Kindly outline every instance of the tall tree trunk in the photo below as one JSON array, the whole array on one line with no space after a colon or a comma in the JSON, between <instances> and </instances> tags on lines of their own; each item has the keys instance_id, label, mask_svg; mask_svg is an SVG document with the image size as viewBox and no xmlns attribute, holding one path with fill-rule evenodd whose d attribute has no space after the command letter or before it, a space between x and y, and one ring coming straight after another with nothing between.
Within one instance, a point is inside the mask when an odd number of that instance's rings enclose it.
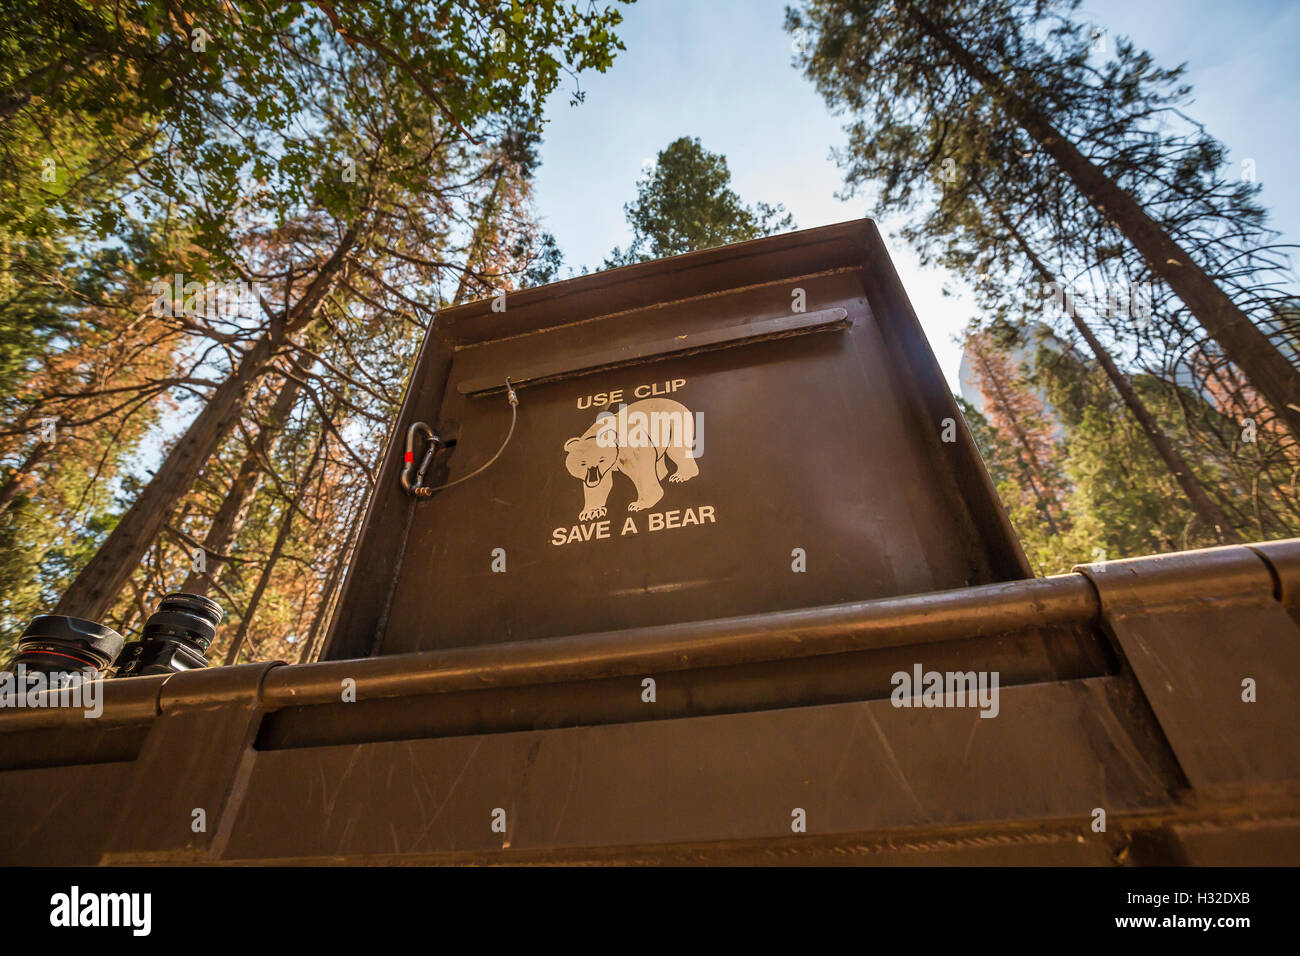
<instances>
[{"instance_id":1,"label":"tall tree trunk","mask_svg":"<svg viewBox=\"0 0 1300 956\"><path fill-rule=\"evenodd\" d=\"M1005 85L1000 78L941 26L919 11L911 0L900 4L918 28L938 42L971 77L987 89L1021 128L1054 160L1059 168L1096 207L1105 213L1146 261L1149 267L1169 285L1232 362L1238 367L1265 398L1296 439L1300 442L1300 372L1234 302L1144 208L1060 133L1040 110Z\"/></svg>"},{"instance_id":2,"label":"tall tree trunk","mask_svg":"<svg viewBox=\"0 0 1300 956\"><path fill-rule=\"evenodd\" d=\"M245 351L232 374L216 388L203 409L161 463L158 470L85 567L62 596L53 613L95 619L102 617L141 561L181 497L187 493L206 462L237 421L250 388L288 335L311 322L360 237L360 219L350 225L329 257L287 315L276 316L269 331Z\"/></svg>"},{"instance_id":3,"label":"tall tree trunk","mask_svg":"<svg viewBox=\"0 0 1300 956\"><path fill-rule=\"evenodd\" d=\"M495 180L477 223L466 254L466 259L452 305L462 304L469 289L469 283L473 269L478 265L481 257L481 248L486 232L497 213L496 207L500 191L506 179L505 167Z\"/></svg>"},{"instance_id":4,"label":"tall tree trunk","mask_svg":"<svg viewBox=\"0 0 1300 956\"><path fill-rule=\"evenodd\" d=\"M300 480L291 500L287 502L275 540L224 660L226 666L236 663L262 598L289 536L302 498L319 460L329 433L328 425L322 424L313 454Z\"/></svg>"},{"instance_id":5,"label":"tall tree trunk","mask_svg":"<svg viewBox=\"0 0 1300 956\"><path fill-rule=\"evenodd\" d=\"M310 366L310 360L303 353L299 353L252 445L240 466L211 523L203 542L205 571L191 571L180 590L190 593L205 595L210 591L225 563L225 557L243 525L249 507L260 486L264 471L264 463L273 452L279 436L301 393L301 378Z\"/></svg>"},{"instance_id":6,"label":"tall tree trunk","mask_svg":"<svg viewBox=\"0 0 1300 956\"><path fill-rule=\"evenodd\" d=\"M97 551L64 593L53 613L97 620L107 612L162 528L181 497L187 492L208 459L238 421L248 389L272 356L274 346L268 333L246 350L232 374L216 388L205 406L164 459L160 467Z\"/></svg>"},{"instance_id":7,"label":"tall tree trunk","mask_svg":"<svg viewBox=\"0 0 1300 956\"><path fill-rule=\"evenodd\" d=\"M1138 394L1127 374L1120 370L1109 353L1073 307L1066 307L1074 326L1087 343L1104 372L1172 475L1184 492L1193 510L1216 535L1221 543L1237 543L1242 540L1221 508L1209 495ZM1015 225L982 186L978 186L986 201L1043 282L1050 284L1057 281Z\"/></svg>"},{"instance_id":8,"label":"tall tree trunk","mask_svg":"<svg viewBox=\"0 0 1300 956\"><path fill-rule=\"evenodd\" d=\"M1059 534L1060 530L1052 513L1046 491L1048 484L1046 477L1041 474L1034 451L1006 395L999 377L990 367L984 350L986 346L981 344L976 346L976 356L980 366L980 383L987 382L994 392L993 399L1000 404L1010 425L1017 443L1016 456L1040 510L1053 534Z\"/></svg>"},{"instance_id":9,"label":"tall tree trunk","mask_svg":"<svg viewBox=\"0 0 1300 956\"><path fill-rule=\"evenodd\" d=\"M1150 441L1158 454L1185 494L1193 510L1214 533L1221 543L1238 543L1242 540L1223 511L1207 492L1138 395L1127 375L1121 371L1088 326L1076 315L1072 315L1073 323L1085 340L1126 406Z\"/></svg>"},{"instance_id":10,"label":"tall tree trunk","mask_svg":"<svg viewBox=\"0 0 1300 956\"><path fill-rule=\"evenodd\" d=\"M314 658L317 640L324 624L335 602L337 587L352 551L354 540L364 508L359 506L353 509L353 515L325 582L322 587L320 599L306 640L303 647L298 663L308 663Z\"/></svg>"}]
</instances>

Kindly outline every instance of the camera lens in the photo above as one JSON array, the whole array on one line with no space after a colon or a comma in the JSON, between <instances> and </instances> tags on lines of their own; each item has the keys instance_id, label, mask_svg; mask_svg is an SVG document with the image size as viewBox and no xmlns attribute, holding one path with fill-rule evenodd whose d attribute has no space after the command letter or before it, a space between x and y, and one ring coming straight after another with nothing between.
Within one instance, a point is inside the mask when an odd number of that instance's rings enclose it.
<instances>
[{"instance_id":1,"label":"camera lens","mask_svg":"<svg viewBox=\"0 0 1300 956\"><path fill-rule=\"evenodd\" d=\"M117 671L120 677L179 672L209 666L204 654L215 638L216 630L224 615L218 603L204 596L180 592L166 595L145 624L140 641L126 645Z\"/></svg>"},{"instance_id":2,"label":"camera lens","mask_svg":"<svg viewBox=\"0 0 1300 956\"><path fill-rule=\"evenodd\" d=\"M30 672L40 672L47 675L80 673L87 677L93 677L110 666L122 650L123 638L115 630L92 621L59 615L43 615L33 618L18 641L18 652L5 669L14 672L20 663Z\"/></svg>"},{"instance_id":3,"label":"camera lens","mask_svg":"<svg viewBox=\"0 0 1300 956\"><path fill-rule=\"evenodd\" d=\"M177 591L163 598L154 614L147 620L143 630L142 640L146 642L178 641L196 646L200 652L206 651L215 638L216 630L223 617L222 609L216 602L204 596Z\"/></svg>"}]
</instances>

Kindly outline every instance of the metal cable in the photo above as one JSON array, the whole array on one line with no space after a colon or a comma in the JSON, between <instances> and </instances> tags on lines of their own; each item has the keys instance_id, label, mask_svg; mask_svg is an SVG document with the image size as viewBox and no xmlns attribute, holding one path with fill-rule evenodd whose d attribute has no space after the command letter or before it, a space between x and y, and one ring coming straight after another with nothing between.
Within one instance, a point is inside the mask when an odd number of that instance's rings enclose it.
<instances>
[{"instance_id":1,"label":"metal cable","mask_svg":"<svg viewBox=\"0 0 1300 956\"><path fill-rule=\"evenodd\" d=\"M495 454L485 463L473 471L453 481L435 487L422 487L417 490L421 497L427 497L434 492L451 487L476 476L495 462L505 450L511 438L516 425L517 417L517 398L511 401L512 418L510 426L505 438Z\"/></svg>"},{"instance_id":2,"label":"metal cable","mask_svg":"<svg viewBox=\"0 0 1300 956\"><path fill-rule=\"evenodd\" d=\"M505 438L495 454L481 466L468 474L448 483L432 488L418 487L410 496L407 514L398 551L385 602L380 615L369 656L379 655L386 634L389 617L395 597L399 575L402 566L415 513L415 506L418 498L431 496L433 492L451 487L479 474L495 462L505 450L516 428L518 399L514 388L506 378L507 395L512 414L511 423Z\"/></svg>"}]
</instances>

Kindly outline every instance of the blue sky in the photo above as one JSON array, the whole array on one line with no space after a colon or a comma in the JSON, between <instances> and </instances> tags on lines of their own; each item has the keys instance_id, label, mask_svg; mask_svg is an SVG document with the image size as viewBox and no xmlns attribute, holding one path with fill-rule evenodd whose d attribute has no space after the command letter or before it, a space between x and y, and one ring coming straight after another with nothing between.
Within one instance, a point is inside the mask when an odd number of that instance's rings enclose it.
<instances>
[{"instance_id":1,"label":"blue sky","mask_svg":"<svg viewBox=\"0 0 1300 956\"><path fill-rule=\"evenodd\" d=\"M633 197L642 164L679 135L699 136L705 148L727 155L735 188L745 202L782 202L802 229L872 215L872 198L864 193L845 203L834 198L843 181L829 151L843 142L842 119L830 115L810 83L792 65L791 37L782 30L784 3L779 0L644 0L625 7L620 35L627 47L606 75L583 74L586 103L570 108L567 87L550 101L536 195L545 227L555 234L569 265L595 268L615 245L625 246L631 237L621 207ZM1300 144L1294 92L1300 71L1294 50L1300 37L1300 3L1244 0L1228 3L1205 0L1092 0L1084 3L1080 16L1151 51L1162 66L1185 62L1196 100L1189 113L1229 147L1233 164L1253 158L1266 205L1285 241L1300 242L1300 198L1294 185L1296 151ZM943 296L942 286L962 287L942 272L919 269L909 249L887 235L896 223L880 222L905 286L950 383L955 389L959 352L951 338L975 312L968 295Z\"/></svg>"}]
</instances>

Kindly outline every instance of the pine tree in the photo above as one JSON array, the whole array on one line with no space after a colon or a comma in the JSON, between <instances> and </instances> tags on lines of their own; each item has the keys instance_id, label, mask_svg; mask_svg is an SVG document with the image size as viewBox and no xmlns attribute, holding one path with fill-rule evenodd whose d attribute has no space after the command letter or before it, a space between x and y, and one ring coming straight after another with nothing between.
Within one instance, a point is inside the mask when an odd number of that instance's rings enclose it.
<instances>
[{"instance_id":1,"label":"pine tree","mask_svg":"<svg viewBox=\"0 0 1300 956\"><path fill-rule=\"evenodd\" d=\"M773 206L760 202L755 207L746 206L730 185L731 174L724 156L704 150L698 138L680 137L658 153L655 165L637 183L637 199L623 208L635 237L626 252L616 248L601 267L608 268L748 240L795 228L793 217L779 204Z\"/></svg>"},{"instance_id":2,"label":"pine tree","mask_svg":"<svg viewBox=\"0 0 1300 956\"><path fill-rule=\"evenodd\" d=\"M295 89L312 91L311 99L292 99L297 127L318 127L312 135L280 139L286 154L280 166L294 171L295 191L252 161L253 188L238 189L241 168L231 156L211 170L203 192L190 207L197 246L207 254L211 269L222 265L245 277L261 272L257 235L296 223L305 225L300 237L315 240L290 256L287 269L272 278L283 294L260 300L262 314L224 334L205 327L231 358L221 381L208 391L201 409L59 602L56 612L94 618L106 612L146 556L213 454L237 427L259 382L284 351L302 347L302 339L328 312L332 297L373 279L383 258L438 268L426 250L409 246L422 229L406 229L417 206L443 220L438 187L454 145L471 127L496 115L535 109L558 81L561 67L604 69L618 41L606 31L618 15L547 2L493 29L475 19L471 30L446 34L410 30L409 14L399 5L374 5L362 11L318 5L328 16L330 33L314 28L283 41L297 53L274 66ZM470 17L461 4L445 10L447 19ZM271 115L260 128L267 133L283 132ZM194 120L219 124L223 113ZM443 73L434 63L459 67ZM408 296L408 314L419 300ZM243 109L237 96L229 109ZM520 69L502 72L505 62Z\"/></svg>"},{"instance_id":3,"label":"pine tree","mask_svg":"<svg viewBox=\"0 0 1300 956\"><path fill-rule=\"evenodd\" d=\"M787 27L813 36L801 62L830 104L854 115L846 161L850 186L869 180L881 183L882 206L910 208L922 199L921 188L936 165L958 161L947 153L951 140L973 142L990 129L998 140L1017 141L1043 157L1154 275L1168 285L1231 362L1241 370L1295 437L1300 435L1300 372L1244 309L1241 281L1227 281L1215 268L1230 259L1223 249L1243 246L1254 255L1263 241L1258 222L1232 213L1243 205L1242 190L1224 190L1207 162L1216 152L1208 137L1165 133L1159 122L1187 98L1177 70L1158 70L1148 55L1120 42L1115 60L1100 70L1089 64L1090 32L1068 18L1078 2L1026 0L969 3L810 0L801 11L787 11ZM1179 196L1191 183L1199 204L1190 219L1170 214ZM1134 183L1139 175L1168 197L1156 202ZM1238 226L1225 232L1216 227L1225 219ZM1040 40L1033 32L1041 24L1050 28ZM1048 185L1040 180L1024 185L1031 190Z\"/></svg>"}]
</instances>

